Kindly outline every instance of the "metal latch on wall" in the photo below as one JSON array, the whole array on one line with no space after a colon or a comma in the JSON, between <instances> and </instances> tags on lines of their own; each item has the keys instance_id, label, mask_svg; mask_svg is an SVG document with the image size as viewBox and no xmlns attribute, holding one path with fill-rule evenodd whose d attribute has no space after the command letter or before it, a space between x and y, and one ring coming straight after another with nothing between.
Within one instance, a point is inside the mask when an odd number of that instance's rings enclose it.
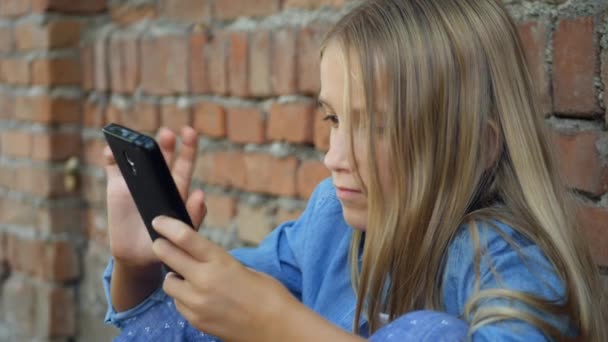
<instances>
[{"instance_id":1,"label":"metal latch on wall","mask_svg":"<svg viewBox=\"0 0 608 342\"><path fill-rule=\"evenodd\" d=\"M64 165L64 186L67 191L71 192L75 191L78 185L78 177L80 166L80 162L77 156L73 156L68 159Z\"/></svg>"}]
</instances>

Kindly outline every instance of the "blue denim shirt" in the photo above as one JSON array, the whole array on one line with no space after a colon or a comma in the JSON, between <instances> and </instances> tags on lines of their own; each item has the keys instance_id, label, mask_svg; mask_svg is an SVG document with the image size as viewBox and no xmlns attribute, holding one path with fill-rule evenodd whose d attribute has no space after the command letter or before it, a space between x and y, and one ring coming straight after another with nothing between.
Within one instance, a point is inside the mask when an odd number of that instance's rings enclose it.
<instances>
[{"instance_id":1,"label":"blue denim shirt","mask_svg":"<svg viewBox=\"0 0 608 342\"><path fill-rule=\"evenodd\" d=\"M330 179L326 179L318 185L301 217L297 220L284 223L278 227L257 247L232 250L231 254L246 266L270 275L278 280L305 305L342 329L352 331L356 301L356 295L352 288L348 252L352 231L344 220L341 207ZM478 228L480 242L486 252L481 264L480 289L505 288L527 292L550 300L563 301L564 288L551 265L537 246L529 242L507 225L497 222L501 232L483 225ZM118 339L150 341L215 341L216 339L192 327L176 310L171 298L159 289L137 306L125 312L116 312L111 304L109 292L113 263L111 259L102 277L109 306L104 322L117 326L122 332ZM442 291L445 312L451 316L463 318L465 304L473 292L475 275L473 242L467 227L462 227L449 246L443 276ZM520 321L508 321L485 325L472 333L472 341L546 341L544 335L537 329ZM523 306L523 304L496 299L485 301L477 310L490 306ZM565 321L541 314L542 318L565 330ZM514 250L500 233L506 235L518 245L519 251ZM360 321L360 330L366 338L367 322ZM403 330L400 321L392 325L395 331ZM424 335L421 328L418 340Z\"/></svg>"}]
</instances>

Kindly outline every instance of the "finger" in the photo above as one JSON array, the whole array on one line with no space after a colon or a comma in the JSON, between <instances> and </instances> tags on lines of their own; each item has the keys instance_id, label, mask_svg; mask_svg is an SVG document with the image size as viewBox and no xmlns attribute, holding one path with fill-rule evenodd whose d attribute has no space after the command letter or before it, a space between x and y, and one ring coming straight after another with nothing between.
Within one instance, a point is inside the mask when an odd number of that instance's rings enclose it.
<instances>
[{"instance_id":1,"label":"finger","mask_svg":"<svg viewBox=\"0 0 608 342\"><path fill-rule=\"evenodd\" d=\"M176 145L176 137L175 133L171 130L165 127L160 127L158 134L158 140L159 146L166 162L170 169L172 164Z\"/></svg>"},{"instance_id":2,"label":"finger","mask_svg":"<svg viewBox=\"0 0 608 342\"><path fill-rule=\"evenodd\" d=\"M224 250L203 237L186 224L178 220L165 216L158 216L152 222L153 228L161 235L177 247L194 258L199 261L208 261L221 255L226 254Z\"/></svg>"},{"instance_id":3,"label":"finger","mask_svg":"<svg viewBox=\"0 0 608 342\"><path fill-rule=\"evenodd\" d=\"M187 253L164 238L158 238L153 242L152 247L153 251L162 262L170 268L181 275L185 278L191 277L196 271L198 263L194 258Z\"/></svg>"},{"instance_id":4,"label":"finger","mask_svg":"<svg viewBox=\"0 0 608 342\"><path fill-rule=\"evenodd\" d=\"M204 194L202 190L194 190L190 195L186 203L186 207L190 216L195 229L198 230L205 216L207 211L206 206L204 201L205 199Z\"/></svg>"},{"instance_id":5,"label":"finger","mask_svg":"<svg viewBox=\"0 0 608 342\"><path fill-rule=\"evenodd\" d=\"M188 193L197 154L198 143L196 131L190 127L184 127L182 130L182 143L177 157L174 162L172 169L172 174L179 191L183 199L185 199Z\"/></svg>"},{"instance_id":6,"label":"finger","mask_svg":"<svg viewBox=\"0 0 608 342\"><path fill-rule=\"evenodd\" d=\"M114 177L121 176L119 170L112 152L109 146L106 145L103 151L103 156L105 167L107 177Z\"/></svg>"}]
</instances>

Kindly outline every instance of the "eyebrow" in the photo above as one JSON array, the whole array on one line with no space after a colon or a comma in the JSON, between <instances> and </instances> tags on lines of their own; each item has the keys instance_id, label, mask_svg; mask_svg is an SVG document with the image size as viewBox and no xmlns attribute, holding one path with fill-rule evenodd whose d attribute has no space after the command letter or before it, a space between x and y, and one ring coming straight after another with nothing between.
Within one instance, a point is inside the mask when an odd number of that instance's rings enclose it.
<instances>
[{"instance_id":1,"label":"eyebrow","mask_svg":"<svg viewBox=\"0 0 608 342\"><path fill-rule=\"evenodd\" d=\"M318 96L317 99L317 103L318 101L319 105L327 107L329 110L335 113L335 111L331 105L324 99L322 97Z\"/></svg>"}]
</instances>

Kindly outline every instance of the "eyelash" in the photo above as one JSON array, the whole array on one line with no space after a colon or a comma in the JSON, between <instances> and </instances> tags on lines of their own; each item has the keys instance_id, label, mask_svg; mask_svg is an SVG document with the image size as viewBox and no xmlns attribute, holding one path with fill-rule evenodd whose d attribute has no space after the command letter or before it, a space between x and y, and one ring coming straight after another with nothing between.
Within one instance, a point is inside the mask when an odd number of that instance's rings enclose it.
<instances>
[{"instance_id":1,"label":"eyelash","mask_svg":"<svg viewBox=\"0 0 608 342\"><path fill-rule=\"evenodd\" d=\"M333 125L338 125L339 123L337 115L331 114L327 114L329 115L324 116L323 121L329 122Z\"/></svg>"}]
</instances>

